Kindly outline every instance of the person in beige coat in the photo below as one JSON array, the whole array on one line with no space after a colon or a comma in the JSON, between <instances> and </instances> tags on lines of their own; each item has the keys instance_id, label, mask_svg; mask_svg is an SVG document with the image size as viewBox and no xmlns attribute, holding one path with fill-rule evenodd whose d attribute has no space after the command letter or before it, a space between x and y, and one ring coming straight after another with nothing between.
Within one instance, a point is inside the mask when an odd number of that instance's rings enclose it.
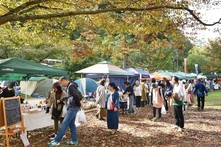
<instances>
[{"instance_id":1,"label":"person in beige coat","mask_svg":"<svg viewBox=\"0 0 221 147\"><path fill-rule=\"evenodd\" d=\"M104 120L104 117L106 117L106 111L105 106L106 96L105 81L106 80L101 80L98 87L97 86L96 95L96 101L98 105L96 106L98 106L98 110L96 116L98 119L103 120Z\"/></svg>"},{"instance_id":2,"label":"person in beige coat","mask_svg":"<svg viewBox=\"0 0 221 147\"><path fill-rule=\"evenodd\" d=\"M160 119L161 119L161 109L163 105L164 99L162 89L157 86L157 84L153 84L153 120ZM158 117L156 117L156 112L158 109Z\"/></svg>"},{"instance_id":3,"label":"person in beige coat","mask_svg":"<svg viewBox=\"0 0 221 147\"><path fill-rule=\"evenodd\" d=\"M65 116L66 110L64 109L66 109L65 105L62 100L65 96L66 94L62 89L59 83L60 82L56 82L52 84L53 91L51 91L49 97L47 106L50 108L50 113L52 117L51 117L54 121L54 134L50 137L53 138L56 136L56 135L58 131L59 123L60 121L60 125L61 124Z\"/></svg>"}]
</instances>

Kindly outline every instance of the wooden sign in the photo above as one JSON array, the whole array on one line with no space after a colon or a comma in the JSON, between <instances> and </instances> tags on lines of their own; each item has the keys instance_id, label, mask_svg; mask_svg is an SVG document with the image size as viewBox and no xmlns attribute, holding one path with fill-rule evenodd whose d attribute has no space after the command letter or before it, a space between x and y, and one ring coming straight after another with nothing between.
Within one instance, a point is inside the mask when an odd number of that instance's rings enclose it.
<instances>
[{"instance_id":1,"label":"wooden sign","mask_svg":"<svg viewBox=\"0 0 221 147\"><path fill-rule=\"evenodd\" d=\"M13 135L22 131L23 132L25 131L24 124L22 117L21 107L20 100L21 99L14 97L16 98L1 98L0 101L0 126L4 126L5 127L5 131L1 133L0 134L1 135L6 137L6 139L7 147L9 147L10 146L9 141L9 136ZM20 128L16 128L17 123L18 125L19 123L21 127Z\"/></svg>"},{"instance_id":2,"label":"wooden sign","mask_svg":"<svg viewBox=\"0 0 221 147\"><path fill-rule=\"evenodd\" d=\"M9 100L5 99L4 101L4 105L5 109L6 117L7 126L9 126L13 125L22 121L21 115L20 100L21 99L17 99L18 98L14 99L7 99Z\"/></svg>"}]
</instances>

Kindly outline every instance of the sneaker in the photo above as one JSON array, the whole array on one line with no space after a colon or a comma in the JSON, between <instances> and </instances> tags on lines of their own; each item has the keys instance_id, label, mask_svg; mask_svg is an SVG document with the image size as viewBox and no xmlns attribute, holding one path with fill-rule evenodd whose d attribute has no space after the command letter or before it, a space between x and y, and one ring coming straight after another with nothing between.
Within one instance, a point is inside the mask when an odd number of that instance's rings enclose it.
<instances>
[{"instance_id":1,"label":"sneaker","mask_svg":"<svg viewBox=\"0 0 221 147\"><path fill-rule=\"evenodd\" d=\"M72 142L74 141L68 141L67 140L66 145L78 145L78 141Z\"/></svg>"},{"instance_id":2,"label":"sneaker","mask_svg":"<svg viewBox=\"0 0 221 147\"><path fill-rule=\"evenodd\" d=\"M182 128L178 128L178 132L183 132L183 129Z\"/></svg>"},{"instance_id":3,"label":"sneaker","mask_svg":"<svg viewBox=\"0 0 221 147\"><path fill-rule=\"evenodd\" d=\"M178 129L180 128L176 125L175 125L171 128L174 129Z\"/></svg>"},{"instance_id":4,"label":"sneaker","mask_svg":"<svg viewBox=\"0 0 221 147\"><path fill-rule=\"evenodd\" d=\"M65 140L67 138L65 134L62 138L62 140Z\"/></svg>"},{"instance_id":5,"label":"sneaker","mask_svg":"<svg viewBox=\"0 0 221 147\"><path fill-rule=\"evenodd\" d=\"M59 146L60 144L61 143L54 141L52 141L48 143L48 146L50 147L55 146Z\"/></svg>"},{"instance_id":6,"label":"sneaker","mask_svg":"<svg viewBox=\"0 0 221 147\"><path fill-rule=\"evenodd\" d=\"M51 135L50 140L54 140L57 135L56 134L52 134L54 135Z\"/></svg>"},{"instance_id":7,"label":"sneaker","mask_svg":"<svg viewBox=\"0 0 221 147\"><path fill-rule=\"evenodd\" d=\"M158 119L155 117L154 117L150 120L155 121Z\"/></svg>"},{"instance_id":8,"label":"sneaker","mask_svg":"<svg viewBox=\"0 0 221 147\"><path fill-rule=\"evenodd\" d=\"M56 135L54 132L51 136L50 134L50 138L57 136Z\"/></svg>"}]
</instances>

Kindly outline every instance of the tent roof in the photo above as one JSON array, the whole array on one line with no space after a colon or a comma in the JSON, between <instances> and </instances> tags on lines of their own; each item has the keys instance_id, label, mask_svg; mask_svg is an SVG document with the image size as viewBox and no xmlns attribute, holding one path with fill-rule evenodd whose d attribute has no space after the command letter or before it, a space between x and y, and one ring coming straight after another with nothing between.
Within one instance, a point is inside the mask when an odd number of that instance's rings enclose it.
<instances>
[{"instance_id":1,"label":"tent roof","mask_svg":"<svg viewBox=\"0 0 221 147\"><path fill-rule=\"evenodd\" d=\"M68 72L64 70L54 68L46 66L41 64L26 60L17 58L10 58L6 59L0 60L0 75L3 75L11 73L22 74L26 74L27 76L36 75L45 75L60 76L64 76L68 75Z\"/></svg>"},{"instance_id":2,"label":"tent roof","mask_svg":"<svg viewBox=\"0 0 221 147\"><path fill-rule=\"evenodd\" d=\"M28 79L30 80L28 81L36 81L47 80L49 78L45 77L32 77Z\"/></svg>"},{"instance_id":3,"label":"tent roof","mask_svg":"<svg viewBox=\"0 0 221 147\"><path fill-rule=\"evenodd\" d=\"M0 77L0 80L10 80L8 81L13 80L19 80L17 81L22 80L22 77L26 77L28 75L24 74L21 74L11 73L7 73L3 75Z\"/></svg>"},{"instance_id":4,"label":"tent roof","mask_svg":"<svg viewBox=\"0 0 221 147\"><path fill-rule=\"evenodd\" d=\"M132 74L131 73L124 70L116 66L109 62L105 61L104 61L86 68L78 71L76 73L95 74L113 75L134 75Z\"/></svg>"},{"instance_id":5,"label":"tent roof","mask_svg":"<svg viewBox=\"0 0 221 147\"><path fill-rule=\"evenodd\" d=\"M142 77L146 78L150 78L150 76L151 74L140 69L134 68L129 68L125 69L125 70L135 75L140 75L141 73Z\"/></svg>"},{"instance_id":6,"label":"tent roof","mask_svg":"<svg viewBox=\"0 0 221 147\"><path fill-rule=\"evenodd\" d=\"M161 80L164 79L162 78L171 79L171 77L158 72L153 72L155 73L152 73L155 79L157 80Z\"/></svg>"}]
</instances>

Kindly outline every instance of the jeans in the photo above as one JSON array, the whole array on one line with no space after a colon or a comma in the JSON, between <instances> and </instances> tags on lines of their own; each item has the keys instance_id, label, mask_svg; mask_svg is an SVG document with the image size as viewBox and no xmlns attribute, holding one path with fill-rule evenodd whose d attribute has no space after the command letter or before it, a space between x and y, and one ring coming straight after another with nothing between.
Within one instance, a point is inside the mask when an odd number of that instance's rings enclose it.
<instances>
[{"instance_id":1,"label":"jeans","mask_svg":"<svg viewBox=\"0 0 221 147\"><path fill-rule=\"evenodd\" d=\"M74 107L76 108L69 108L67 109L67 113L61 125L61 127L57 135L54 140L57 142L60 142L65 134L66 130L67 132L68 127L70 128L72 141L74 142L78 141L77 136L77 132L75 124L75 121L76 115L79 109L79 107Z\"/></svg>"},{"instance_id":2,"label":"jeans","mask_svg":"<svg viewBox=\"0 0 221 147\"><path fill-rule=\"evenodd\" d=\"M158 110L158 118L161 118L162 114L161 116L161 108L159 108L153 107L153 117L156 117L156 110Z\"/></svg>"},{"instance_id":3,"label":"jeans","mask_svg":"<svg viewBox=\"0 0 221 147\"><path fill-rule=\"evenodd\" d=\"M134 96L132 95L130 96L129 97L129 108L128 113L134 113L133 102L134 104L133 100L134 102Z\"/></svg>"},{"instance_id":4,"label":"jeans","mask_svg":"<svg viewBox=\"0 0 221 147\"><path fill-rule=\"evenodd\" d=\"M182 106L174 106L174 113L175 121L175 125L179 126L180 128L184 128L184 118L182 108Z\"/></svg>"},{"instance_id":5,"label":"jeans","mask_svg":"<svg viewBox=\"0 0 221 147\"><path fill-rule=\"evenodd\" d=\"M201 97L199 97L197 96L198 105L198 109L202 108L201 109L203 110L204 108L205 100L205 96ZM201 104L202 101L202 106Z\"/></svg>"}]
</instances>

